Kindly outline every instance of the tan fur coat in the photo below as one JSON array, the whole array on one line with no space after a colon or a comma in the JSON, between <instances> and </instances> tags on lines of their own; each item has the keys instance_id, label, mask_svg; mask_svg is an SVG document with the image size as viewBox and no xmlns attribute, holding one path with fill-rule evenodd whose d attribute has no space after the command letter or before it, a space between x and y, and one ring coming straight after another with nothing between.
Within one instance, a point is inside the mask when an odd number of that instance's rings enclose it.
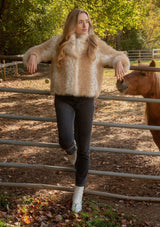
<instances>
[{"instance_id":1,"label":"tan fur coat","mask_svg":"<svg viewBox=\"0 0 160 227\"><path fill-rule=\"evenodd\" d=\"M70 41L66 49L66 54L63 66L59 68L55 65L56 46L57 42L61 36L59 35L39 45L33 47L28 50L24 55L24 64L26 64L31 54L37 55L37 63L51 61L51 94L66 95L80 96L93 97L98 97L100 93L101 89L103 73L104 66L109 66L114 68L117 61L121 60L125 73L129 70L130 65L128 57L122 52L115 50L109 46L103 41L99 39L98 42L98 46L95 53L96 57L94 61L88 58L86 54L86 50L88 46L88 42L87 41L88 35L83 35L77 38L74 34L70 37Z\"/></svg>"}]
</instances>

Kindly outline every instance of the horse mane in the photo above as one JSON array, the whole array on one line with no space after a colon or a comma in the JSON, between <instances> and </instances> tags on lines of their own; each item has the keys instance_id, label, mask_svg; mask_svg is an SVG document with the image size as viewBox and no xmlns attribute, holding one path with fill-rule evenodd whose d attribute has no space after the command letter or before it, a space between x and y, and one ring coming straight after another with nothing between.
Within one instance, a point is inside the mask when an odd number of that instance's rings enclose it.
<instances>
[{"instance_id":1,"label":"horse mane","mask_svg":"<svg viewBox=\"0 0 160 227\"><path fill-rule=\"evenodd\" d=\"M153 84L154 95L153 98L155 98L160 99L160 76L156 71L154 74L153 81L154 79ZM148 123L149 118L148 120L149 113L148 115L149 111L149 104L148 106L146 102L144 116L145 121L148 125L149 121ZM159 104L160 106L160 103Z\"/></svg>"},{"instance_id":2,"label":"horse mane","mask_svg":"<svg viewBox=\"0 0 160 227\"><path fill-rule=\"evenodd\" d=\"M160 76L157 72L153 72L154 76L153 74L153 98L155 98L160 99ZM148 120L149 113L148 115L149 111L149 105L148 107L147 102L145 106L144 118L146 123L148 124L148 123L149 118ZM142 63L139 59L138 61L138 66L149 66L148 64ZM151 61L150 66L155 67L156 65L155 61L153 59L152 62Z\"/></svg>"},{"instance_id":3,"label":"horse mane","mask_svg":"<svg viewBox=\"0 0 160 227\"><path fill-rule=\"evenodd\" d=\"M153 87L155 94L154 92L154 97L157 98L159 98L160 100L160 76L156 71L153 80L154 78L154 85L153 83L154 87L154 89Z\"/></svg>"},{"instance_id":4,"label":"horse mane","mask_svg":"<svg viewBox=\"0 0 160 227\"><path fill-rule=\"evenodd\" d=\"M159 98L160 100L160 76L157 72L153 72L154 75L153 76L153 98ZM139 59L138 61L138 66L147 66L156 67L156 64L154 60L153 59L149 65L146 63L142 63Z\"/></svg>"}]
</instances>

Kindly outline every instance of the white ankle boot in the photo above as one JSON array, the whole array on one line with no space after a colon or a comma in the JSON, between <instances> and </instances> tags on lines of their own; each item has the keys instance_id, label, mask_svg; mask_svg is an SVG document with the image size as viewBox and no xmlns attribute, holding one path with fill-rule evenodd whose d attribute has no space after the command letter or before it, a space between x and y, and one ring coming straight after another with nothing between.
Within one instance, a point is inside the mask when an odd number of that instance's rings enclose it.
<instances>
[{"instance_id":1,"label":"white ankle boot","mask_svg":"<svg viewBox=\"0 0 160 227\"><path fill-rule=\"evenodd\" d=\"M74 192L72 202L72 211L76 213L80 212L82 209L82 200L84 188L84 186L80 187L76 186Z\"/></svg>"},{"instance_id":2,"label":"white ankle boot","mask_svg":"<svg viewBox=\"0 0 160 227\"><path fill-rule=\"evenodd\" d=\"M69 155L67 155L68 159L73 166L75 165L77 158L77 150L75 150L75 152L71 155L67 154Z\"/></svg>"}]
</instances>

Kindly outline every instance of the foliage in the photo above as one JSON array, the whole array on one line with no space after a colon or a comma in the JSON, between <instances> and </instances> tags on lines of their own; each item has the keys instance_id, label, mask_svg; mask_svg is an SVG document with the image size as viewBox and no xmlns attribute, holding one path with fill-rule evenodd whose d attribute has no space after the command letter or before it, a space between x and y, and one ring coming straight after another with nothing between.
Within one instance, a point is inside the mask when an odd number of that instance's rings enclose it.
<instances>
[{"instance_id":1,"label":"foliage","mask_svg":"<svg viewBox=\"0 0 160 227\"><path fill-rule=\"evenodd\" d=\"M141 31L143 37L146 41L145 46L145 48L150 49L155 48L159 48L160 44L160 25L159 27L160 21L160 3L158 8L154 6L156 5L152 4L151 5L148 17L144 20L143 27L143 31Z\"/></svg>"},{"instance_id":2,"label":"foliage","mask_svg":"<svg viewBox=\"0 0 160 227\"><path fill-rule=\"evenodd\" d=\"M7 223L6 223L1 220L0 221L0 227L7 227L8 226Z\"/></svg>"},{"instance_id":3,"label":"foliage","mask_svg":"<svg viewBox=\"0 0 160 227\"><path fill-rule=\"evenodd\" d=\"M140 31L136 29L131 29L133 30L125 30L123 34L122 35L121 44L120 42L121 48L121 49L128 50L139 50L145 48L145 40L142 35Z\"/></svg>"},{"instance_id":4,"label":"foliage","mask_svg":"<svg viewBox=\"0 0 160 227\"><path fill-rule=\"evenodd\" d=\"M0 196L0 209L7 209L8 205L9 207L10 201L8 199L7 195L3 193L1 193Z\"/></svg>"},{"instance_id":5,"label":"foliage","mask_svg":"<svg viewBox=\"0 0 160 227\"><path fill-rule=\"evenodd\" d=\"M63 11L59 5L53 3L57 1L44 0L16 1L8 0L6 2L2 17L1 18L0 28L1 32L0 43L2 53L13 54L23 53L29 46L33 45L40 43L49 38L57 33L63 16ZM51 12L55 12L52 15ZM52 6L51 4L52 1Z\"/></svg>"},{"instance_id":6,"label":"foliage","mask_svg":"<svg viewBox=\"0 0 160 227\"><path fill-rule=\"evenodd\" d=\"M147 14L148 12L151 0L80 0L81 1L73 0L62 0L58 1L54 0L29 0L31 1L23 0L4 0L0 5L0 10L1 14L0 19L0 54L19 54L24 52L29 47L42 42L57 34L62 32L63 24L69 11L75 7L83 8L87 10L90 14L95 28L95 32L101 37L116 47L117 34L118 35L125 30L138 29L142 27L142 22Z\"/></svg>"},{"instance_id":7,"label":"foliage","mask_svg":"<svg viewBox=\"0 0 160 227\"><path fill-rule=\"evenodd\" d=\"M53 225L58 226L74 226L81 227L79 226L92 227L119 227L123 224L131 226L137 226L139 223L137 219L134 216L130 217L127 216L118 212L111 207L109 207L105 204L99 203L93 200L86 200L83 205L84 208L83 211L78 214L76 214L70 211L71 207L71 198L67 201L59 202L58 198L54 190L53 190L48 193L48 196L37 196L31 197L28 195L15 197L13 201L12 197L11 193L7 195L8 200L12 198L12 203L7 212L0 208L0 216L2 219L0 223L0 226L6 226L5 223L8 224L8 223L15 226L24 226L28 225L45 226Z\"/></svg>"}]
</instances>

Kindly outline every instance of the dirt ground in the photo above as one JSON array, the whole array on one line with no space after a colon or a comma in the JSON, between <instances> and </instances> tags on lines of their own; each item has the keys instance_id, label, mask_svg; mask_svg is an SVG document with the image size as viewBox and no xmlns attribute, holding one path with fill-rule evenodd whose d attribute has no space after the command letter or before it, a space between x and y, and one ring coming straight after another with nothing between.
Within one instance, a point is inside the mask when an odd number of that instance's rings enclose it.
<instances>
[{"instance_id":1,"label":"dirt ground","mask_svg":"<svg viewBox=\"0 0 160 227\"><path fill-rule=\"evenodd\" d=\"M97 151L91 151L91 155L90 170L98 170L138 174L153 175L160 176L160 157L116 153ZM143 151L152 151L159 152L152 139L150 132L146 130L129 129L98 126L93 126L91 146L100 147L120 148ZM89 174L86 189L102 191L122 195L135 196L160 197L160 181L154 180L104 176L93 175ZM71 167L64 152L58 148L17 146L13 145L0 144L0 162L8 162L46 165ZM55 117L54 102L54 97L50 96L1 92L0 101L0 114L10 114L47 117ZM34 141L39 142L58 143L57 129L56 123L21 120L5 119L1 119L0 124L0 138L4 139ZM123 123L138 124L144 124L144 117L145 103L109 101L97 98L96 103L94 121ZM0 168L0 182L19 182L51 184L59 186L74 187L74 173L70 173L58 171L33 170L10 168ZM96 196L85 194L85 198L92 198L113 206L117 211L137 216L144 224L144 226L160 226L160 202L155 202L135 201ZM0 87L7 87L48 90L50 85L44 82L49 76L48 66L41 66L36 74L30 76L22 67L19 71L20 75L15 75L0 83ZM101 95L119 95L115 86L115 80L112 69L110 72L104 75L104 81ZM43 194L48 193L48 190L22 189L21 188L11 189L4 188L4 190L14 190L15 194L29 193L34 194L39 193ZM71 197L71 193L65 192L58 192L61 198Z\"/></svg>"}]
</instances>

